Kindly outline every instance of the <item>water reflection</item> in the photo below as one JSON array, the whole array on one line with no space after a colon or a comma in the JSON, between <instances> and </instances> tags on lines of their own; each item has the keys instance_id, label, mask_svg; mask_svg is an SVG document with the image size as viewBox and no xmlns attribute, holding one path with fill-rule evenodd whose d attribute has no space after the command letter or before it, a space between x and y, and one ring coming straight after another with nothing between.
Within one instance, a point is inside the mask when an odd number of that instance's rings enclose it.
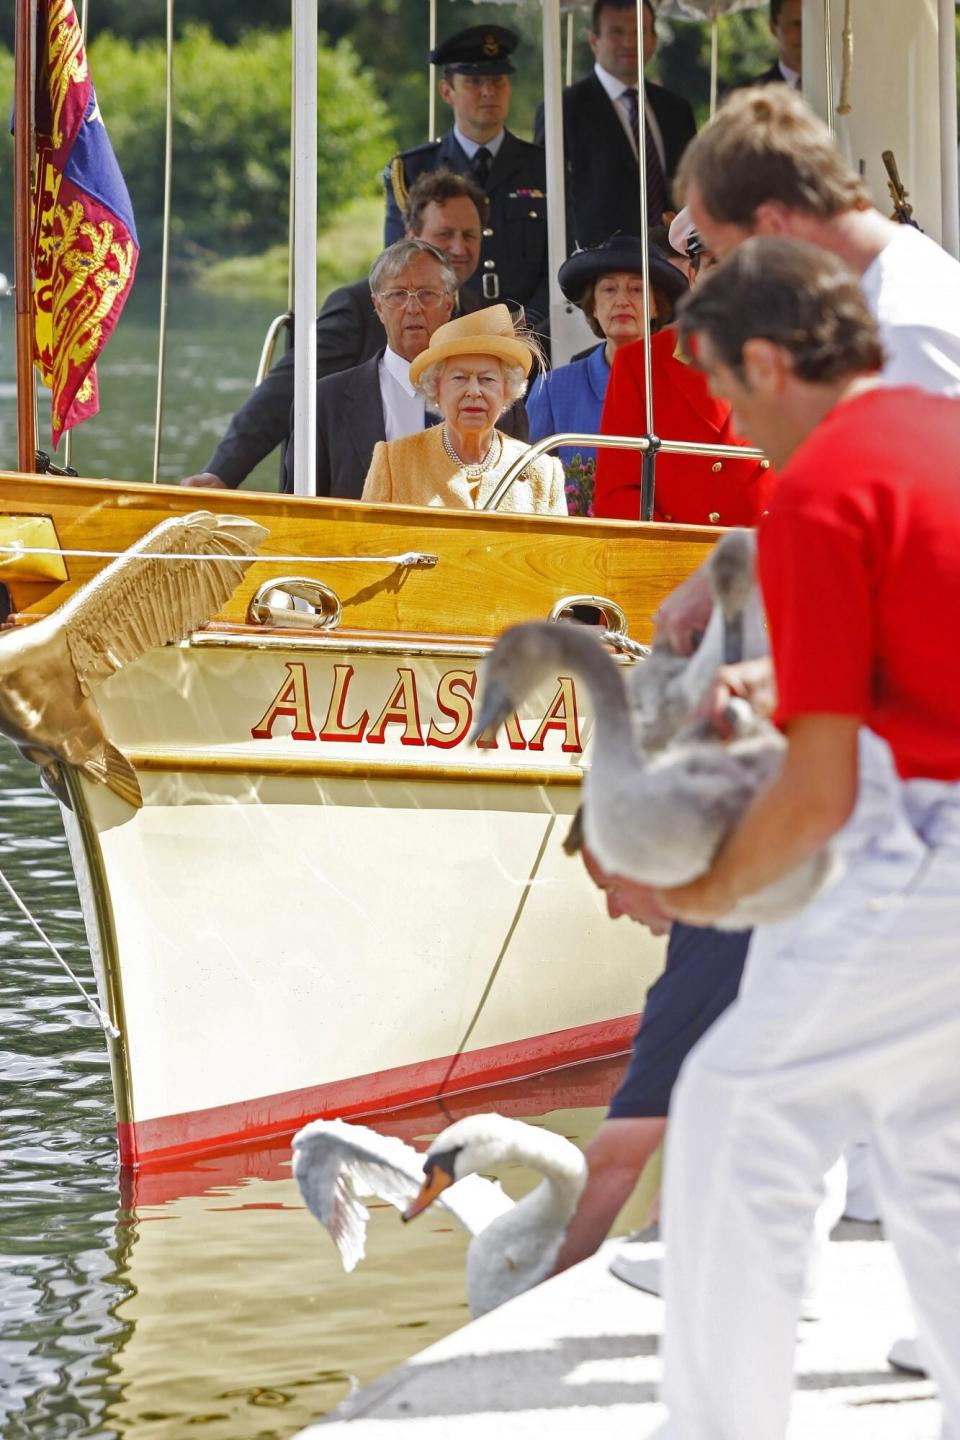
<instances>
[{"instance_id":1,"label":"water reflection","mask_svg":"<svg viewBox=\"0 0 960 1440\"><path fill-rule=\"evenodd\" d=\"M352 1275L344 1275L331 1240L303 1208L290 1173L288 1140L136 1176L118 1171L106 1052L95 1019L20 915L4 900L0 908L4 961L0 982L0 1102L3 1112L0 1200L0 1310L4 1342L0 1356L0 1432L9 1440L59 1440L59 1436L171 1440L195 1433L209 1440L284 1440L366 1382L466 1321L464 1266L468 1238L443 1211L428 1212L410 1227L387 1205L372 1208L366 1259ZM5 741L0 752L0 865L87 985L93 981L57 807L39 789L32 770ZM375 1127L422 1147L453 1117L490 1109L541 1123L582 1142L598 1124L623 1062L598 1063L472 1095L449 1105L449 1115L427 1104L374 1120ZM500 1176L509 1194L524 1194L538 1177L518 1167ZM640 1196L623 1215L623 1224L640 1224L647 1197Z\"/></svg>"},{"instance_id":2,"label":"water reflection","mask_svg":"<svg viewBox=\"0 0 960 1440\"><path fill-rule=\"evenodd\" d=\"M113 1358L129 1327L115 1312L129 1291L122 1278L126 1238L118 1212L117 1169L109 1075L100 1031L84 1002L25 921L4 896L0 917L3 966L0 972L0 1162L0 1309L4 1341L0 1358L0 1427L7 1438L108 1434L102 1423L117 1393ZM0 865L31 909L40 916L67 959L92 983L81 919L56 804L39 789L34 770L4 741L0 759Z\"/></svg>"},{"instance_id":3,"label":"water reflection","mask_svg":"<svg viewBox=\"0 0 960 1440\"><path fill-rule=\"evenodd\" d=\"M213 295L174 286L168 312L165 401L160 476L162 483L175 483L185 475L199 472L210 458L231 417L251 391L266 327L285 302L243 296ZM137 284L98 365L101 413L75 430L72 465L84 476L148 482L152 474L158 355L159 296L156 287ZM0 324L0 468L15 468L17 456L13 324ZM279 453L258 466L247 483L255 489L277 489ZM38 388L41 446L49 452L49 391ZM12 307L8 302L2 319L12 319Z\"/></svg>"}]
</instances>

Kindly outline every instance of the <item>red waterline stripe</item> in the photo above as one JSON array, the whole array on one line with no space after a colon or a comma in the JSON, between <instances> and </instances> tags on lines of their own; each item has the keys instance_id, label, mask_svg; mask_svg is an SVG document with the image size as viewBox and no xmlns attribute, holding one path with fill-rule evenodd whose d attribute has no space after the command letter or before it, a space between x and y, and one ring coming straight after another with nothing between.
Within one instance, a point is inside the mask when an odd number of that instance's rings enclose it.
<instances>
[{"instance_id":1,"label":"red waterline stripe","mask_svg":"<svg viewBox=\"0 0 960 1440\"><path fill-rule=\"evenodd\" d=\"M321 1116L359 1117L435 1098L454 1057L446 1056L320 1085L205 1109L117 1125L121 1165L148 1167L177 1158L196 1155L289 1133L307 1120ZM443 1094L456 1095L481 1086L539 1074L587 1060L610 1057L628 1050L639 1018L634 1014L472 1051L458 1057Z\"/></svg>"},{"instance_id":2,"label":"red waterline stripe","mask_svg":"<svg viewBox=\"0 0 960 1440\"><path fill-rule=\"evenodd\" d=\"M528 1120L557 1110L606 1108L624 1073L625 1055L621 1049L615 1055L552 1068L539 1074L512 1078L500 1083L476 1086L458 1095L446 1095L442 1103L433 1098L364 1117L373 1122L380 1133L395 1136L421 1149L427 1135L437 1134L448 1122L493 1110L508 1118ZM207 1153L120 1170L122 1206L131 1210L160 1205L188 1196L201 1196L234 1188L250 1177L270 1181L289 1179L292 1132Z\"/></svg>"}]
</instances>

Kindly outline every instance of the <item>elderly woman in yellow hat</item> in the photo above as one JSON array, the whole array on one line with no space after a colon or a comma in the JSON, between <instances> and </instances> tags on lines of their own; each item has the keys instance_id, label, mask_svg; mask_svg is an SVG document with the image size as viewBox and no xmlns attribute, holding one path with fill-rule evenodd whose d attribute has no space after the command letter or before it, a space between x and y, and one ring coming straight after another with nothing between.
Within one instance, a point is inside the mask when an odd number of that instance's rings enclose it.
<instances>
[{"instance_id":1,"label":"elderly woman in yellow hat","mask_svg":"<svg viewBox=\"0 0 960 1440\"><path fill-rule=\"evenodd\" d=\"M460 317L437 328L428 347L410 365L410 380L443 422L428 429L376 445L361 497L365 501L481 509L508 467L529 448L495 428L500 415L524 393L536 351L534 342L516 332L507 306L500 304ZM545 456L531 462L519 475L497 507L504 512L567 514L563 470L558 460Z\"/></svg>"}]
</instances>

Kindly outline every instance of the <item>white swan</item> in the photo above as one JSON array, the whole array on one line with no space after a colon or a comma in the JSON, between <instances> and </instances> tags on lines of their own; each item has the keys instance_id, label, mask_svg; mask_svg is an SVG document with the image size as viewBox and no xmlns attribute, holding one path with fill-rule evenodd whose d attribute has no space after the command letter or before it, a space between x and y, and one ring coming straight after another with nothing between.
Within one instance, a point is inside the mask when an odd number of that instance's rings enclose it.
<instances>
[{"instance_id":1,"label":"white swan","mask_svg":"<svg viewBox=\"0 0 960 1440\"><path fill-rule=\"evenodd\" d=\"M473 737L497 728L538 684L567 671L576 674L590 690L595 721L592 762L582 782L582 831L586 844L606 872L664 888L690 882L707 870L718 848L758 791L773 779L782 765L786 741L773 725L740 710L736 738L724 744L704 722L687 723L717 667L729 656L725 637L738 630L756 655L763 625L753 574L753 541L747 532L733 532L716 548L709 569L716 605L702 643L691 661L682 666L668 652L639 663L628 695L621 670L606 653L593 630L571 623L532 623L515 627L500 637L486 664L483 695ZM786 918L807 904L833 871L833 849L829 846L776 883L746 898L718 922L720 928L741 929Z\"/></svg>"},{"instance_id":2,"label":"white swan","mask_svg":"<svg viewBox=\"0 0 960 1440\"><path fill-rule=\"evenodd\" d=\"M357 1194L375 1194L412 1218L436 1199L473 1235L468 1251L466 1273L467 1300L474 1319L549 1277L586 1179L586 1161L572 1142L545 1130L491 1113L460 1119L442 1132L423 1155L396 1138L338 1120L317 1120L302 1128L293 1138L293 1171L307 1207L331 1234L347 1272L364 1256L367 1213ZM514 1205L497 1183L480 1178L474 1172L513 1162L528 1165L544 1174L541 1185Z\"/></svg>"}]
</instances>

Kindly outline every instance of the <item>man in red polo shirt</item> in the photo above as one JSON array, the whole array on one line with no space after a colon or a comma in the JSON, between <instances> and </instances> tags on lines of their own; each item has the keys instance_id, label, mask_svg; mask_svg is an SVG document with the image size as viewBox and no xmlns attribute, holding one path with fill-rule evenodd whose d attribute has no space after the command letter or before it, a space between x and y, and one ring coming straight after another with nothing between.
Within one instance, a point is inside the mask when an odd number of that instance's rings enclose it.
<instances>
[{"instance_id":1,"label":"man in red polo shirt","mask_svg":"<svg viewBox=\"0 0 960 1440\"><path fill-rule=\"evenodd\" d=\"M873 1144L886 1224L904 1269L919 1322L921 1351L941 1391L945 1434L960 1434L960 1134L960 680L955 637L960 624L960 502L956 474L960 444L960 400L876 385L883 357L876 326L852 275L829 253L792 239L747 240L685 303L680 330L714 390L732 404L737 428L769 455L780 475L759 534L760 574L770 627L779 720L789 742L784 768L719 851L709 872L692 884L646 898L617 879L620 905L636 916L658 912L695 924L711 924L745 895L776 880L834 835L844 861L842 877L795 920L755 931L739 997L691 1054L674 1093L665 1182L667 1323L664 1389L670 1412L663 1440L776 1440L785 1435L805 1256L826 1172L850 1142L867 1136Z\"/></svg>"}]
</instances>

